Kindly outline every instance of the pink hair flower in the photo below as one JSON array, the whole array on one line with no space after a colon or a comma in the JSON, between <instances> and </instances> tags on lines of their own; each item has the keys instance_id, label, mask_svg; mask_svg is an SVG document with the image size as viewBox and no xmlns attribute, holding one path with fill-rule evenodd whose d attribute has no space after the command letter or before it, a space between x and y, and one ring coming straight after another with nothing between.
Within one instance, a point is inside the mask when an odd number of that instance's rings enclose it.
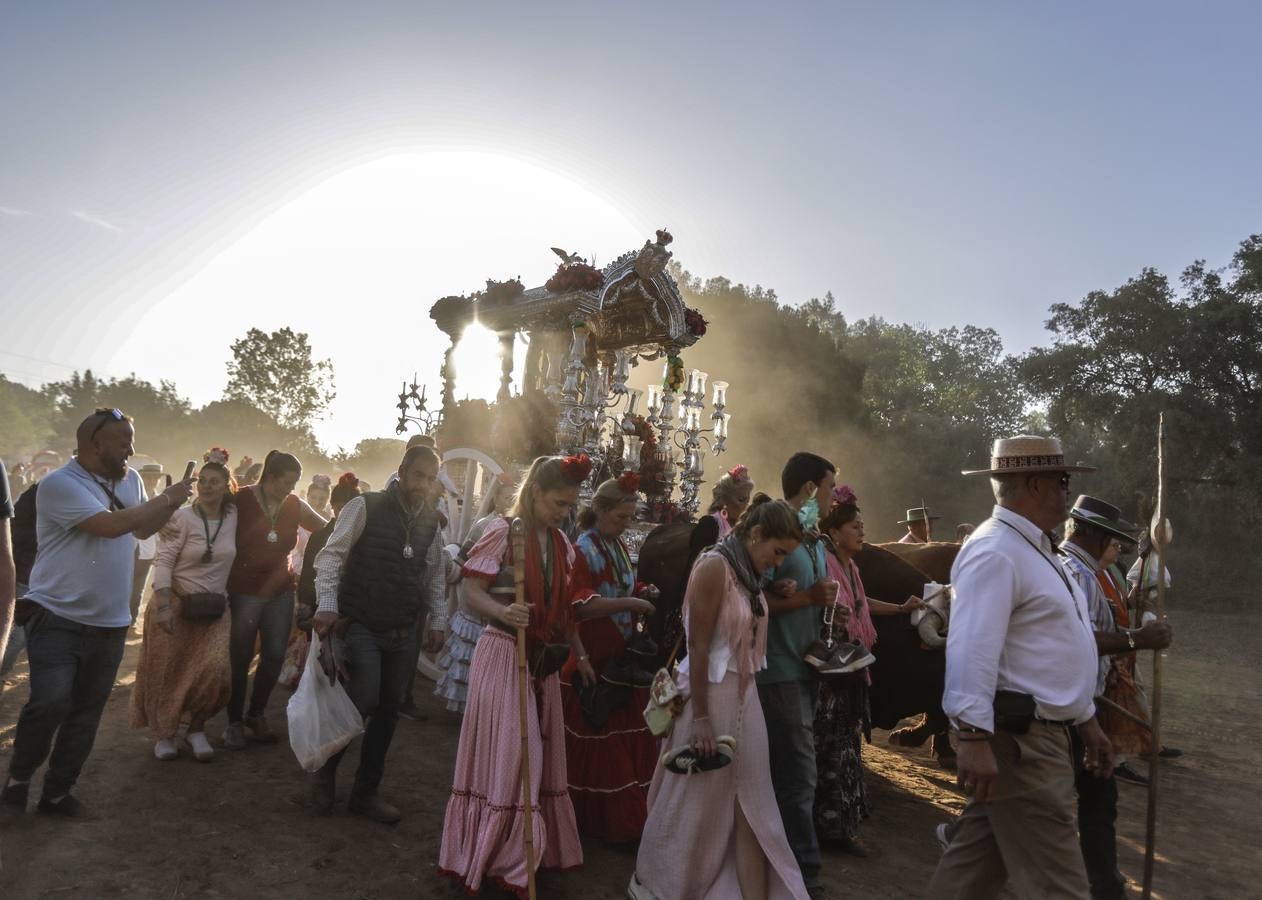
<instances>
[{"instance_id":1,"label":"pink hair flower","mask_svg":"<svg viewBox=\"0 0 1262 900\"><path fill-rule=\"evenodd\" d=\"M833 495L833 503L841 505L857 505L857 497L852 489L847 485L834 486Z\"/></svg>"}]
</instances>

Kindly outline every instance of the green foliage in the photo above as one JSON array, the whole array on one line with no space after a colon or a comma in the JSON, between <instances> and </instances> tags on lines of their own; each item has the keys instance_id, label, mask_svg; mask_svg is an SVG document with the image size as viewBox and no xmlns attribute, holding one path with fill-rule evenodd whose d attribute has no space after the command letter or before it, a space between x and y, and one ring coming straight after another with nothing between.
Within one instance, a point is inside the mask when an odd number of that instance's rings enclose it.
<instances>
[{"instance_id":1,"label":"green foliage","mask_svg":"<svg viewBox=\"0 0 1262 900\"><path fill-rule=\"evenodd\" d=\"M286 428L306 431L322 416L336 395L333 385L333 366L329 359L314 361L307 334L286 328L269 333L253 328L231 345L233 360L228 363L229 380L225 392L225 400L253 404Z\"/></svg>"},{"instance_id":2,"label":"green foliage","mask_svg":"<svg viewBox=\"0 0 1262 900\"><path fill-rule=\"evenodd\" d=\"M52 439L50 424L52 408L46 397L40 392L9 380L0 373L0 457L12 460L28 456L48 445Z\"/></svg>"}]
</instances>

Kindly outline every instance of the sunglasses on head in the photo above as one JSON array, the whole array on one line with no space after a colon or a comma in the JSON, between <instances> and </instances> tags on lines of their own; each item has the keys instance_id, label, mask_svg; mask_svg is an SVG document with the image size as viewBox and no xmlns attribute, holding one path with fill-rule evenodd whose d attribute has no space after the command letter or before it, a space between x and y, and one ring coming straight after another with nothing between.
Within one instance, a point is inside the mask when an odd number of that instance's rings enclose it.
<instances>
[{"instance_id":1,"label":"sunglasses on head","mask_svg":"<svg viewBox=\"0 0 1262 900\"><path fill-rule=\"evenodd\" d=\"M99 408L94 411L94 415L103 417L90 434L90 439L94 438L103 427L110 422L120 422L126 420L126 416L117 408Z\"/></svg>"}]
</instances>

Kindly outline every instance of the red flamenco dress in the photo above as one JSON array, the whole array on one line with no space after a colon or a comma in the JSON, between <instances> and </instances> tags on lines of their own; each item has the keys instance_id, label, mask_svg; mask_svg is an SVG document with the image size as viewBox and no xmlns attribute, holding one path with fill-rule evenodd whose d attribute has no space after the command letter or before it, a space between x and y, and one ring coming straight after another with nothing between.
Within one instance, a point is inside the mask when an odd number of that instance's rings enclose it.
<instances>
[{"instance_id":1,"label":"red flamenco dress","mask_svg":"<svg viewBox=\"0 0 1262 900\"><path fill-rule=\"evenodd\" d=\"M595 727L585 718L576 685L577 660L572 652L561 673L561 684L569 791L580 834L614 843L638 841L647 817L647 797L658 755L657 741L645 724L642 713L649 700L648 688L602 686L617 702L602 727ZM578 537L571 595L576 606L595 594L608 597L632 597L637 585L627 549L621 539L606 540L593 528ZM586 620L577 625L588 658L598 678L608 664L623 656L628 638L633 634L634 623L631 613L618 613L612 616Z\"/></svg>"}]
</instances>

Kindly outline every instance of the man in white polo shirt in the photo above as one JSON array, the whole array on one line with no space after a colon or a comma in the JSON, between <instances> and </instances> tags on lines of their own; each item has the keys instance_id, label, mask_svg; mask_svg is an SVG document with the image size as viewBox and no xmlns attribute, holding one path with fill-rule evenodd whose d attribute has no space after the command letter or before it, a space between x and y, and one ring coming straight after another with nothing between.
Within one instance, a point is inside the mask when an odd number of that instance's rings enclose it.
<instances>
[{"instance_id":1,"label":"man in white polo shirt","mask_svg":"<svg viewBox=\"0 0 1262 900\"><path fill-rule=\"evenodd\" d=\"M38 811L69 816L82 815L82 805L70 793L88 756L124 650L126 634L131 622L130 607L136 536L142 539L158 531L191 494L192 479L181 481L147 503L138 472L128 467L135 433L130 419L117 409L99 409L83 421L77 430L78 457L45 477L40 484L37 511L38 552L19 615L24 619L30 668L30 696L19 717L8 777L0 801L26 808L31 778L40 765L49 761Z\"/></svg>"},{"instance_id":2,"label":"man in white polo shirt","mask_svg":"<svg viewBox=\"0 0 1262 900\"><path fill-rule=\"evenodd\" d=\"M1058 439L1023 436L995 441L990 468L965 473L990 475L997 506L962 548L951 571L955 595L948 638L943 709L959 731L958 780L970 800L950 833L950 840L927 891L929 898L995 898L1008 880L1019 897L1087 897L1089 890L1075 825L1075 773L1069 729L1076 728L1085 751L1084 768L1105 779L1113 767L1111 747L1093 715L1098 653L1086 598L1061 561L1047 533L1067 519L1070 473L1095 471L1091 467L1067 465Z\"/></svg>"}]
</instances>

